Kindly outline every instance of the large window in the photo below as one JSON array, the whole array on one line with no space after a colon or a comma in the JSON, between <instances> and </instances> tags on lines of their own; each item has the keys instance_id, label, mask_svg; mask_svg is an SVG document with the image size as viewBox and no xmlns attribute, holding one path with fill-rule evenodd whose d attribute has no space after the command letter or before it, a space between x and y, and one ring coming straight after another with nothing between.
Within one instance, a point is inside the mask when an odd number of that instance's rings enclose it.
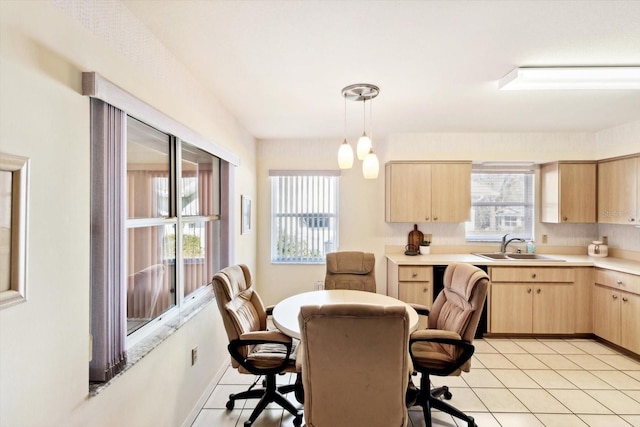
<instances>
[{"instance_id":1,"label":"large window","mask_svg":"<svg viewBox=\"0 0 640 427\"><path fill-rule=\"evenodd\" d=\"M275 263L324 263L326 253L335 251L338 246L338 187L339 171L270 171L271 183L272 220L271 239L271 260Z\"/></svg>"},{"instance_id":2,"label":"large window","mask_svg":"<svg viewBox=\"0 0 640 427\"><path fill-rule=\"evenodd\" d=\"M472 174L471 193L472 200L471 221L466 223L466 241L486 241L491 242L500 241L502 236L508 233L512 237L517 237L528 240L533 238L534 210L534 175L533 170L512 171L488 170L474 170Z\"/></svg>"},{"instance_id":3,"label":"large window","mask_svg":"<svg viewBox=\"0 0 640 427\"><path fill-rule=\"evenodd\" d=\"M174 137L159 131L131 117L127 117L127 177L126 181L127 233L126 245L127 253L127 332L131 334L177 304L181 296L186 297L205 285L219 268L219 236L220 162L218 158Z\"/></svg>"}]
</instances>

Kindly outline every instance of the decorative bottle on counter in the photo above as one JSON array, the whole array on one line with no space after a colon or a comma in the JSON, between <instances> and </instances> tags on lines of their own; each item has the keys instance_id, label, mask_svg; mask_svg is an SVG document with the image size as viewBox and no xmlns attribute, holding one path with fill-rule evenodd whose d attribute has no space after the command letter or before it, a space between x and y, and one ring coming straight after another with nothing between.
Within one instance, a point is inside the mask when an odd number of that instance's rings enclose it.
<instances>
[{"instance_id":1,"label":"decorative bottle on counter","mask_svg":"<svg viewBox=\"0 0 640 427\"><path fill-rule=\"evenodd\" d=\"M602 243L604 242L601 241L593 241L592 243L588 245L588 255L594 257L607 257L608 255L608 246Z\"/></svg>"},{"instance_id":2,"label":"decorative bottle on counter","mask_svg":"<svg viewBox=\"0 0 640 427\"><path fill-rule=\"evenodd\" d=\"M532 240L531 240L527 242L527 253L533 254L534 252L535 254L535 242Z\"/></svg>"}]
</instances>

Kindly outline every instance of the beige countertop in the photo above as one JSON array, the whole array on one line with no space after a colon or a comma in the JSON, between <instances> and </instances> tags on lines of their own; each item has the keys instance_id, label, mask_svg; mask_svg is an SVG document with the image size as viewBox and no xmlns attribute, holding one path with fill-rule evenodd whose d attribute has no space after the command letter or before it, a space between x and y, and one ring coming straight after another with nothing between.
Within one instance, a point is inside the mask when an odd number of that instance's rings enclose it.
<instances>
[{"instance_id":1,"label":"beige countertop","mask_svg":"<svg viewBox=\"0 0 640 427\"><path fill-rule=\"evenodd\" d=\"M609 257L600 258L583 255L558 255L544 254L545 257L557 259L557 261L546 260L544 261L533 261L535 260L520 261L490 260L470 253L462 254L436 254L409 256L398 253L385 254L388 259L398 265L444 265L455 262L468 263L476 265L499 266L548 266L559 267L580 266L587 267L591 266L609 269L631 274L640 275L640 262L638 261Z\"/></svg>"}]
</instances>

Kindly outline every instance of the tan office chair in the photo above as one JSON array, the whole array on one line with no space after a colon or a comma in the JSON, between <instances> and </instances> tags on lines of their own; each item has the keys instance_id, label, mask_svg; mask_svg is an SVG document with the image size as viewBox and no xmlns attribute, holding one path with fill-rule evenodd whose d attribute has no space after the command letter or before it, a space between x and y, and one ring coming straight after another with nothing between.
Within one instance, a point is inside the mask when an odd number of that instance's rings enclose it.
<instances>
[{"instance_id":1,"label":"tan office chair","mask_svg":"<svg viewBox=\"0 0 640 427\"><path fill-rule=\"evenodd\" d=\"M334 289L345 289L365 291L376 293L375 266L375 257L373 253L367 253L355 251L344 251L342 252L327 253L326 258L326 266L325 289L329 290ZM428 311L427 307L423 305L414 303L409 304L417 311L419 315L427 315Z\"/></svg>"},{"instance_id":2,"label":"tan office chair","mask_svg":"<svg viewBox=\"0 0 640 427\"><path fill-rule=\"evenodd\" d=\"M334 289L346 289L372 292L376 292L375 269L375 259L374 254L354 251L345 251L341 252L328 253L326 256L326 266L325 289L329 290Z\"/></svg>"},{"instance_id":3,"label":"tan office chair","mask_svg":"<svg viewBox=\"0 0 640 427\"><path fill-rule=\"evenodd\" d=\"M269 403L275 402L295 416L293 425L300 426L302 422L302 415L283 394L294 391L294 385L276 386L276 375L285 372L296 372L294 357L296 353L295 345L291 338L276 330L267 330L267 315L263 304L259 296L252 287L251 273L246 265L234 265L221 270L213 276L213 287L218 306L229 340L228 350L231 355L232 366L242 373L265 376L264 388L250 388L246 391L230 395L226 406L229 410L233 409L236 399L260 399L254 410L244 425L249 427Z\"/></svg>"},{"instance_id":4,"label":"tan office chair","mask_svg":"<svg viewBox=\"0 0 640 427\"><path fill-rule=\"evenodd\" d=\"M302 372L302 382L304 390L304 416L307 427L401 427L407 425L408 415L405 399L409 377L410 360L407 352L409 320L405 307L360 304L304 305L299 314L301 341L297 362Z\"/></svg>"},{"instance_id":5,"label":"tan office chair","mask_svg":"<svg viewBox=\"0 0 640 427\"><path fill-rule=\"evenodd\" d=\"M431 427L431 408L436 408L467 422L469 427L477 427L473 418L440 399L441 396L448 401L452 397L447 386L430 389L430 375L444 376L459 375L470 370L471 358L474 351L473 341L485 300L490 279L485 272L471 265L454 263L448 266L445 271L443 280L444 288L438 295L430 311L428 319L428 329L414 331L410 337L409 348L415 371L422 373L416 404L423 408L426 427Z\"/></svg>"}]
</instances>

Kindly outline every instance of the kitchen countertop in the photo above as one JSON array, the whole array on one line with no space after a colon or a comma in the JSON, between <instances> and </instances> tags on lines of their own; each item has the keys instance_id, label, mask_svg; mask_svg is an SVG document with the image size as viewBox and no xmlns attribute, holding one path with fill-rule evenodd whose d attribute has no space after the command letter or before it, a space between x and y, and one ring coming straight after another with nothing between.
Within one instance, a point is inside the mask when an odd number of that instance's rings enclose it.
<instances>
[{"instance_id":1,"label":"kitchen countertop","mask_svg":"<svg viewBox=\"0 0 640 427\"><path fill-rule=\"evenodd\" d=\"M533 260L523 261L491 260L475 255L469 253L463 254L436 254L409 256L399 253L385 254L388 259L398 265L444 265L455 262L467 263L475 265L498 266L537 266L560 267L580 266L585 267L591 266L609 269L631 274L640 275L640 262L626 259L609 257L600 258L583 255L570 255L540 254L550 258L559 260L557 261L537 261Z\"/></svg>"}]
</instances>

